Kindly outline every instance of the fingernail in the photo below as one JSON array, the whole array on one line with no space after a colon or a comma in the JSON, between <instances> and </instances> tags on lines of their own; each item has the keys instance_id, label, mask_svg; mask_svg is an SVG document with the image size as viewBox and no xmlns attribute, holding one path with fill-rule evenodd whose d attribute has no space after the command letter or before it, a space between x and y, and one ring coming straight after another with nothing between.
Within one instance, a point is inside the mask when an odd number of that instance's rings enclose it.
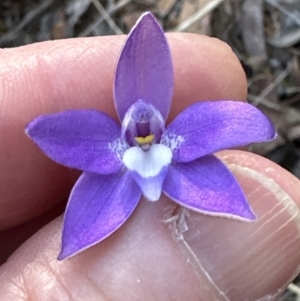
<instances>
[{"instance_id":1,"label":"fingernail","mask_svg":"<svg viewBox=\"0 0 300 301\"><path fill-rule=\"evenodd\" d=\"M171 228L185 257L189 258L189 262L205 281L209 282L221 300L239 301L244 300L274 300L283 292L285 287L299 272L300 252L300 241L299 237L300 225L300 215L299 208L288 192L281 187L276 181L266 175L251 168L232 163L228 165L240 183L251 205L258 217L256 221L247 223L223 218L215 218L191 212L184 209L179 210Z\"/></svg>"}]
</instances>

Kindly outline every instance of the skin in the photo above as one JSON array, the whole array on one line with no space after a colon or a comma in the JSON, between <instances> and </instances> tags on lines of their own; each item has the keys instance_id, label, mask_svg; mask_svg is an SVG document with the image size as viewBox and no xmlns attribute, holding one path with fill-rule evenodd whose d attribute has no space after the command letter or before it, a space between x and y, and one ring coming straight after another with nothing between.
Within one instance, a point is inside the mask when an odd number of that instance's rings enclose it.
<instances>
[{"instance_id":1,"label":"skin","mask_svg":"<svg viewBox=\"0 0 300 301\"><path fill-rule=\"evenodd\" d=\"M0 50L0 98L1 104L0 123L0 240L2 263L15 248L21 245L0 268L0 296L3 301L20 300L87 300L91 301L128 300L218 300L222 301L261 300L277 300L285 287L299 272L300 255L298 251L300 246L299 181L285 170L264 158L242 151L225 151L217 154L230 168L240 183L258 217L257 221L250 223L201 215L182 209L163 196L156 204L142 200L131 218L114 234L103 242L71 259L60 262L56 260L60 246L62 216L58 217L78 173L57 165L43 155L41 151L25 136L23 129L29 121L41 114L56 112L72 108L95 108L108 113L116 119L112 96L113 74L124 36L77 39L40 43L13 49ZM170 34L169 39L175 67L175 86L174 99L169 121L183 109L196 101L226 99L243 100L246 96L247 82L241 66L229 47L218 40L202 36L186 34Z\"/></svg>"}]
</instances>

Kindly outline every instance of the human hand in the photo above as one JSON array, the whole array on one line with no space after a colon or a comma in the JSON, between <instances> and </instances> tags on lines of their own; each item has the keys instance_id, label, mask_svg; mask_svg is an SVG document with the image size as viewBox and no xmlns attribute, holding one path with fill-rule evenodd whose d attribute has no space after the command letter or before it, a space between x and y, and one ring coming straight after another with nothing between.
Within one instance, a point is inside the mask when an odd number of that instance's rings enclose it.
<instances>
[{"instance_id":1,"label":"human hand","mask_svg":"<svg viewBox=\"0 0 300 301\"><path fill-rule=\"evenodd\" d=\"M257 221L249 223L206 216L178 208L165 197L156 203L142 201L134 213L121 229L103 242L71 259L60 262L56 260L60 246L62 218L57 218L26 242L0 269L0 294L3 300L170 300L276 300L286 284L297 275L300 258L299 249L299 182L292 175L265 159L249 153L238 151L224 151L217 155L227 164L239 181L258 217ZM76 177L70 170L60 167L45 157L40 151L24 134L24 126L37 115L73 108L96 108L116 117L112 99L113 73L124 37L106 37L47 42L14 49L1 50L0 63L1 100L2 104L0 120L0 189L2 196L0 203L0 229L4 230L27 221L50 209L66 197ZM246 80L240 65L228 46L215 39L193 35L170 34L170 41L175 70L175 92L170 120L191 103L201 100L228 99L246 99ZM10 248L9 243L14 241L4 231L0 237L1 254ZM27 226L20 227L14 238L17 242L33 223L27 222Z\"/></svg>"}]
</instances>

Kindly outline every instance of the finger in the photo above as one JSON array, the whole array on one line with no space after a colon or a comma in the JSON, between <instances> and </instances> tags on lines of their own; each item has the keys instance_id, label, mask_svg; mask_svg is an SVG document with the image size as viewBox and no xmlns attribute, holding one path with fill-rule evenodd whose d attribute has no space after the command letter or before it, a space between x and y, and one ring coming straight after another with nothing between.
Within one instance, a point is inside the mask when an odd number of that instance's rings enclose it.
<instances>
[{"instance_id":1,"label":"finger","mask_svg":"<svg viewBox=\"0 0 300 301\"><path fill-rule=\"evenodd\" d=\"M221 152L218 156L226 162L241 184L258 218L254 223L206 216L177 208L173 203L165 198L156 203L149 202L142 200L136 211L124 226L108 239L71 259L60 262L56 260L59 249L62 218L55 220L34 236L18 250L2 268L0 276L0 294L4 300L17 300L22 296L24 300L65 300L203 300L237 301L244 300L276 300L286 285L299 271L300 255L298 251L300 246L299 231L300 220L299 209L300 198L297 192L300 188L299 181L274 163L256 155L239 151Z\"/></svg>"},{"instance_id":2,"label":"finger","mask_svg":"<svg viewBox=\"0 0 300 301\"><path fill-rule=\"evenodd\" d=\"M44 156L41 151L24 135L24 127L31 120L41 114L56 112L66 109L79 108L95 108L106 112L116 117L112 96L113 75L119 53L125 37L102 37L98 38L78 39L41 43L14 49L1 50L0 63L0 81L2 85L0 92L0 99L2 106L0 112L0 189L1 193L0 206L0 230L21 223L47 210L60 200L66 197L76 177L68 169L60 167ZM185 34L171 34L170 41L175 67L175 87L174 104L171 111L170 118L174 117L181 109L198 100L217 99L244 99L246 94L246 80L242 69L237 59L228 46L217 40L202 36Z\"/></svg>"},{"instance_id":3,"label":"finger","mask_svg":"<svg viewBox=\"0 0 300 301\"><path fill-rule=\"evenodd\" d=\"M11 228L1 231L0 232L0 267L4 263L11 254L22 244L34 234L41 228L60 215L64 212L66 205L66 201L62 201L53 207L49 210L38 216L26 222Z\"/></svg>"}]
</instances>

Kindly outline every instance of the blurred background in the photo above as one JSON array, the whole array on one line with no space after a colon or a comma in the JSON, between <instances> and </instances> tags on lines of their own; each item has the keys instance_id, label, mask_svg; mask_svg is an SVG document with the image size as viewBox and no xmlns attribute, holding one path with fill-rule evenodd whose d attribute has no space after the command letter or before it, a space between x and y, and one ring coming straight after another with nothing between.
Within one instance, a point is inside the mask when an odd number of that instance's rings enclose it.
<instances>
[{"instance_id":1,"label":"blurred background","mask_svg":"<svg viewBox=\"0 0 300 301\"><path fill-rule=\"evenodd\" d=\"M300 53L300 0L0 0L0 47L14 47L36 42L54 39L120 34L126 34L144 11L152 11L166 31L173 31L190 32L214 36L228 43L241 61L247 76L249 90L248 101L262 110L272 119L279 135L275 141L265 144L259 144L251 147L251 151L258 153L276 162L300 178L300 73L299 69ZM300 301L300 276L288 288L280 301Z\"/></svg>"}]
</instances>

